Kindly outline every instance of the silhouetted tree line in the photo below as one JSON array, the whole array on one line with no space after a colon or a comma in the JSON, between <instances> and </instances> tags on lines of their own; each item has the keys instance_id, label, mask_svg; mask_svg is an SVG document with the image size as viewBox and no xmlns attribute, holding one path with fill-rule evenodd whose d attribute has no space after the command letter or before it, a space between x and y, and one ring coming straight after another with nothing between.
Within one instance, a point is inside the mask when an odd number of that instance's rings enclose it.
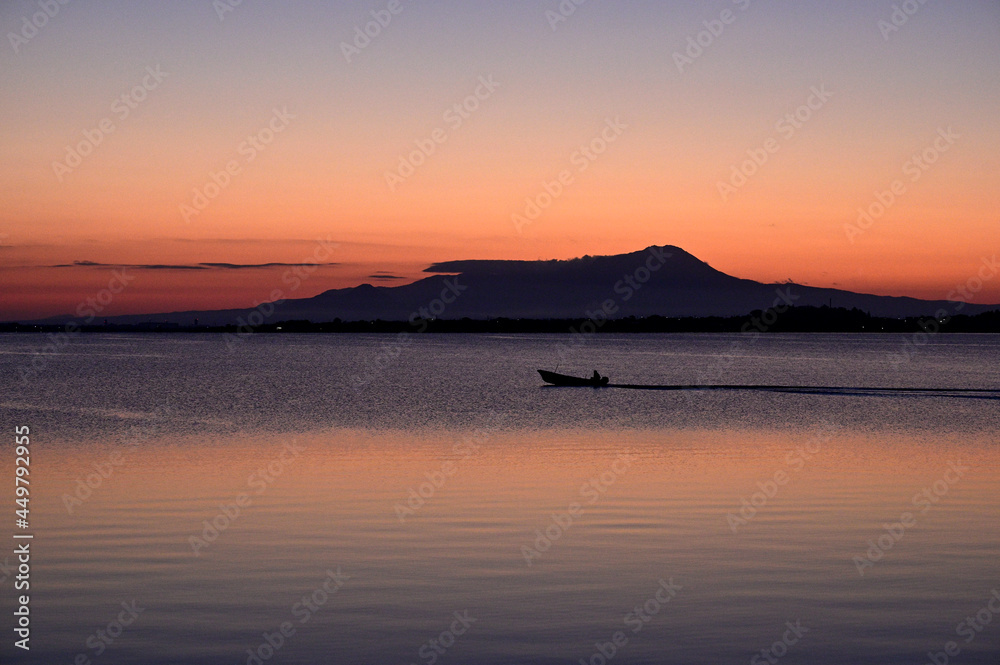
<instances>
[{"instance_id":1,"label":"silhouetted tree line","mask_svg":"<svg viewBox=\"0 0 1000 665\"><path fill-rule=\"evenodd\" d=\"M780 313L757 310L747 315L728 317L631 317L608 320L586 327L588 319L532 319L498 318L480 320L465 318L456 320L390 321L378 319L373 321L343 321L337 318L330 322L316 323L305 320L268 323L252 329L258 333L392 333L409 332L446 333L566 333L572 330L595 330L600 333L686 333L705 332L728 333L753 331L783 333L805 332L908 333L931 330L955 333L1000 333L1000 309L972 316L958 315L937 322L931 317L898 318L876 317L856 308L851 309L807 306L790 308ZM237 326L166 326L161 323L151 322L146 324L124 325L113 324L82 326L80 332L189 332L236 333ZM29 325L10 323L0 325L0 332L59 332L64 325ZM248 332L245 326L238 331Z\"/></svg>"}]
</instances>

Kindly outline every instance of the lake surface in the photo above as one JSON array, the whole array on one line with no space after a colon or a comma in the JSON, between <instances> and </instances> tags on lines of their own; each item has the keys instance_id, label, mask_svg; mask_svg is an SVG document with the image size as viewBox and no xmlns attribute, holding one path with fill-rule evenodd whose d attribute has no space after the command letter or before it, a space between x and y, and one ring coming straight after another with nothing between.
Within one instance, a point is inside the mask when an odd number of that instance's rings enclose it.
<instances>
[{"instance_id":1,"label":"lake surface","mask_svg":"<svg viewBox=\"0 0 1000 665\"><path fill-rule=\"evenodd\" d=\"M12 579L4 572L2 662L71 663L81 654L93 664L222 663L701 663L919 664L935 659L970 665L1000 659L1000 400L932 396L543 388L536 367L587 376L596 368L617 383L670 384L717 383L857 387L1000 388L1000 340L996 336L942 335L920 340L900 335L548 335L302 336L98 335L80 335L52 352L44 335L0 335L0 405L11 445L15 425L31 427L31 650L28 656L11 644ZM3 474L14 474L13 453L2 460Z\"/></svg>"}]
</instances>

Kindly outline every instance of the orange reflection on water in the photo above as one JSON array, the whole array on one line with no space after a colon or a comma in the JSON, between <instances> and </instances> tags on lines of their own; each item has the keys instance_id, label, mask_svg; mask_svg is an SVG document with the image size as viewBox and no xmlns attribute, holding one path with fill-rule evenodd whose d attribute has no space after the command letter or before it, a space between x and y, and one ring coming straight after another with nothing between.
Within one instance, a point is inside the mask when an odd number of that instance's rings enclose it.
<instances>
[{"instance_id":1,"label":"orange reflection on water","mask_svg":"<svg viewBox=\"0 0 1000 665\"><path fill-rule=\"evenodd\" d=\"M315 532L316 521L337 526L329 535L339 535L348 524L358 539L375 532L406 533L454 523L529 535L575 504L580 504L579 537L599 539L605 528L622 537L684 520L692 536L714 537L731 531L726 516L751 503L745 530L764 529L783 520L824 520L842 530L858 529L909 511L927 515L927 523L936 523L987 498L982 494L1000 480L996 452L976 441L905 438L836 432L818 427L812 432L669 431L647 432L557 431L474 434L345 431L201 441L194 439L123 448L68 448L46 453L37 505L50 529L77 528L90 521L124 524L154 512L159 526L191 531L220 513L220 506L244 504L222 543L245 529ZM125 460L118 466L110 463L112 451L119 450ZM916 498L926 487L933 489L930 498ZM969 468L955 479L954 465ZM100 479L94 464L111 475ZM99 486L87 491L81 482Z\"/></svg>"}]
</instances>

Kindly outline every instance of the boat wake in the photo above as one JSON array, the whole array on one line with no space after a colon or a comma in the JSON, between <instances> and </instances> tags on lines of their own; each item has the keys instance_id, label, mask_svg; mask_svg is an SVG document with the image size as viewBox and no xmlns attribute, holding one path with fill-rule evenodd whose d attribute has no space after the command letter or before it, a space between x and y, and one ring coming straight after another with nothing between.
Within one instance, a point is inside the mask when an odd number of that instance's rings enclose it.
<instances>
[{"instance_id":1,"label":"boat wake","mask_svg":"<svg viewBox=\"0 0 1000 665\"><path fill-rule=\"evenodd\" d=\"M648 385L626 384L608 384L607 388L614 388L640 390L689 391L734 391L738 390L821 395L890 396L951 397L1000 400L1000 389L921 388L887 387L814 386L746 385Z\"/></svg>"}]
</instances>

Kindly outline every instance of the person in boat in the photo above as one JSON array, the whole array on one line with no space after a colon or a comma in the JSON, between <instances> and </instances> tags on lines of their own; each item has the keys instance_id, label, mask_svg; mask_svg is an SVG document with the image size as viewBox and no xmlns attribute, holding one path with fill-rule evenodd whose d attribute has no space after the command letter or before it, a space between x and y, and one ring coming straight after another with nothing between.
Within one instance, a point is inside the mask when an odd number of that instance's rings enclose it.
<instances>
[{"instance_id":1,"label":"person in boat","mask_svg":"<svg viewBox=\"0 0 1000 665\"><path fill-rule=\"evenodd\" d=\"M597 370L594 370L591 380L595 386L602 385L602 377Z\"/></svg>"}]
</instances>

